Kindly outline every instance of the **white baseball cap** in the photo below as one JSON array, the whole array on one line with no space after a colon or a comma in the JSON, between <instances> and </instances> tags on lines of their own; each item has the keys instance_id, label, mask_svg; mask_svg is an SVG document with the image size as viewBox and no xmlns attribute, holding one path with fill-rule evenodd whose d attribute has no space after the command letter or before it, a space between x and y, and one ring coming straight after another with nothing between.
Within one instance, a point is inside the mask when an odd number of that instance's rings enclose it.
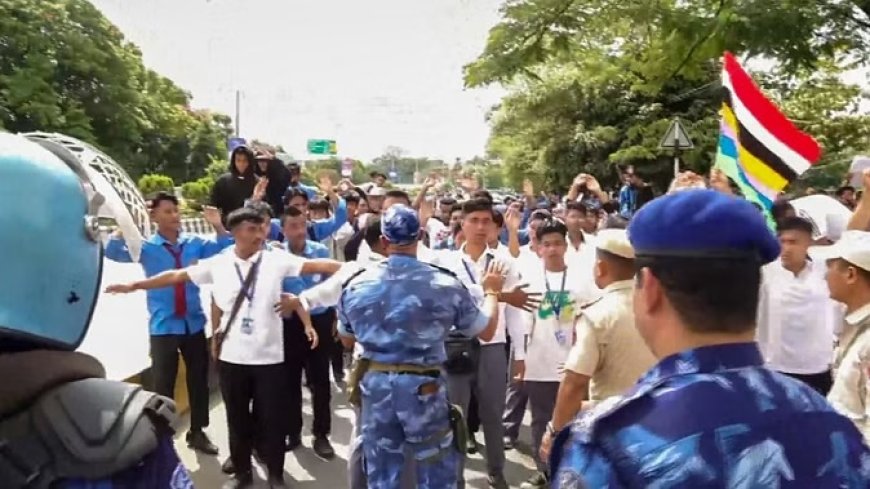
<instances>
[{"instance_id":1,"label":"white baseball cap","mask_svg":"<svg viewBox=\"0 0 870 489\"><path fill-rule=\"evenodd\" d=\"M837 259L841 259L848 262L853 265L867 271L870 271L870 232L850 230L843 233L840 239L834 244L819 250L818 255L825 260Z\"/></svg>"}]
</instances>

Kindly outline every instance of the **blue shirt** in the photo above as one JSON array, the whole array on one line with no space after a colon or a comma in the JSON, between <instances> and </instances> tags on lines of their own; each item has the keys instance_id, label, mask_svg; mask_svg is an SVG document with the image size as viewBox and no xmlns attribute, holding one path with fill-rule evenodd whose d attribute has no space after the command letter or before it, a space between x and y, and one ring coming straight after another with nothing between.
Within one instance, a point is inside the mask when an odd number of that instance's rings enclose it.
<instances>
[{"instance_id":1,"label":"blue shirt","mask_svg":"<svg viewBox=\"0 0 870 489\"><path fill-rule=\"evenodd\" d=\"M322 241L330 237L342 227L346 223L348 218L346 201L340 197L333 214L329 218L315 221L308 221L308 238L315 241ZM271 220L269 238L269 240L276 241L284 241L280 219L276 218Z\"/></svg>"},{"instance_id":2,"label":"blue shirt","mask_svg":"<svg viewBox=\"0 0 870 489\"><path fill-rule=\"evenodd\" d=\"M146 291L147 305L150 317L149 329L152 336L190 334L202 331L207 320L201 305L199 288L189 281L185 285L186 303L186 315L182 317L175 316L175 287L168 287ZM174 247L157 232L143 242L139 261L147 278L166 271L176 269L175 257L165 246L170 245L174 251L181 253L181 265L186 268L200 260L213 256L232 243L231 236L222 236L215 240L205 239L196 235L180 234L177 243ZM118 262L129 263L133 261L123 239L114 237L108 241L104 252L108 259Z\"/></svg>"},{"instance_id":3,"label":"blue shirt","mask_svg":"<svg viewBox=\"0 0 870 489\"><path fill-rule=\"evenodd\" d=\"M620 189L619 196L619 216L629 220L637 209L637 189L629 185L625 185Z\"/></svg>"},{"instance_id":4,"label":"blue shirt","mask_svg":"<svg viewBox=\"0 0 870 489\"><path fill-rule=\"evenodd\" d=\"M853 423L835 412L823 397L801 382L764 368L762 357L755 343L738 343L687 350L664 359L643 376L623 398L603 403L582 414L557 436L552 452L553 488L718 488L864 488L870 486L870 452Z\"/></svg>"},{"instance_id":5,"label":"blue shirt","mask_svg":"<svg viewBox=\"0 0 870 489\"><path fill-rule=\"evenodd\" d=\"M301 276L284 278L282 285L282 291L286 293L291 293L298 296L304 291L313 287L324 281L327 277L321 274L306 274ZM306 240L305 246L300 256L311 259L322 258L329 258L329 249L323 244L310 240ZM329 309L325 307L312 308L310 312L313 315L326 312ZM286 242L283 249L290 252Z\"/></svg>"},{"instance_id":6,"label":"blue shirt","mask_svg":"<svg viewBox=\"0 0 870 489\"><path fill-rule=\"evenodd\" d=\"M304 184L300 182L295 183L297 184L290 184L286 190L294 189L298 189L305 192L307 196L309 201L316 199L318 194L318 188Z\"/></svg>"},{"instance_id":7,"label":"blue shirt","mask_svg":"<svg viewBox=\"0 0 870 489\"><path fill-rule=\"evenodd\" d=\"M456 276L445 270L419 261L414 257L403 255L391 255L388 259L367 269L351 279L343 291L338 304L341 334L355 337L364 350L363 357L383 363L394 364L400 363L439 367L446 361L445 341L452 326L470 336L479 334L488 325L489 317L479 310L473 297Z\"/></svg>"}]
</instances>

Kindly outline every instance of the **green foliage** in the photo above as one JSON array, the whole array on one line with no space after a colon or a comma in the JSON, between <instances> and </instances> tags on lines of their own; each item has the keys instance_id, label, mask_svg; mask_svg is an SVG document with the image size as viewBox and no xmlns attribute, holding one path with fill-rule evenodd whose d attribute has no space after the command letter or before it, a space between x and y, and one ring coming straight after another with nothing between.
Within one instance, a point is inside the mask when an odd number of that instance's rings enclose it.
<instances>
[{"instance_id":1,"label":"green foliage","mask_svg":"<svg viewBox=\"0 0 870 489\"><path fill-rule=\"evenodd\" d=\"M213 185L213 180L207 177L204 177L195 181L184 183L182 186L182 193L183 197L188 203L192 207L196 210L201 210L204 205L208 204L210 196L211 188Z\"/></svg>"},{"instance_id":2,"label":"green foliage","mask_svg":"<svg viewBox=\"0 0 870 489\"><path fill-rule=\"evenodd\" d=\"M139 189L146 198L151 195L161 191L170 193L174 193L174 182L172 178L168 176L160 174L148 174L141 176L138 182Z\"/></svg>"},{"instance_id":3,"label":"green foliage","mask_svg":"<svg viewBox=\"0 0 870 489\"><path fill-rule=\"evenodd\" d=\"M864 97L859 87L841 82L842 70L867 59L870 2L855 2L859 9L845 1L791 0L787 2L699 0L695 2L623 0L508 0L502 9L503 20L491 29L486 48L479 58L465 67L466 85L477 86L498 82L508 86L508 94L490 115L492 131L488 146L488 155L503 162L503 174L508 184L516 188L525 177L555 190L564 190L579 171L595 174L606 188L619 186L619 169L629 165L662 190L672 177L673 155L657 146L675 116L689 129L695 148L680 155L682 167L705 173L712 164L718 139L720 55L727 49L744 56L762 56L774 67L755 76L799 127L816 137L826 150L822 163L803 178L814 187L833 180L853 154L870 150L870 119L857 110Z\"/></svg>"},{"instance_id":4,"label":"green foliage","mask_svg":"<svg viewBox=\"0 0 870 489\"><path fill-rule=\"evenodd\" d=\"M365 177L362 181L368 181L368 172L378 171L387 175L392 171L396 171L397 177L390 180L394 183L408 184L413 183L421 183L430 173L434 172L445 173L447 167L444 161L440 160L434 160L424 157L410 157L406 155L404 149L392 146L385 149L384 154L373 159L371 163L367 168L367 172ZM419 182L414 181L415 174L419 176Z\"/></svg>"},{"instance_id":5,"label":"green foliage","mask_svg":"<svg viewBox=\"0 0 870 489\"><path fill-rule=\"evenodd\" d=\"M144 67L139 49L125 40L120 31L86 0L0 0L0 30L3 40L0 44L0 126L12 132L36 131L61 132L97 145L122 165L135 177L149 173L163 173L181 182L201 177L211 158L226 155L226 140L231 131L230 118L224 115L189 109L190 95L166 78Z\"/></svg>"}]
</instances>

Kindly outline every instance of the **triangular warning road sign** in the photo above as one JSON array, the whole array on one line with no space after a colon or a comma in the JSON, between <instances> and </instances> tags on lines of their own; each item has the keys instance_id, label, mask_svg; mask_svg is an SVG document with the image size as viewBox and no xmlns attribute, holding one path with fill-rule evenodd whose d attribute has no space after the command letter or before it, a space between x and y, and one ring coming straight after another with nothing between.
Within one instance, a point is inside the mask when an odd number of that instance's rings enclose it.
<instances>
[{"instance_id":1,"label":"triangular warning road sign","mask_svg":"<svg viewBox=\"0 0 870 489\"><path fill-rule=\"evenodd\" d=\"M686 130L681 123L679 119L674 119L671 123L662 140L659 147L663 149L675 149L679 150L692 149L694 146Z\"/></svg>"}]
</instances>

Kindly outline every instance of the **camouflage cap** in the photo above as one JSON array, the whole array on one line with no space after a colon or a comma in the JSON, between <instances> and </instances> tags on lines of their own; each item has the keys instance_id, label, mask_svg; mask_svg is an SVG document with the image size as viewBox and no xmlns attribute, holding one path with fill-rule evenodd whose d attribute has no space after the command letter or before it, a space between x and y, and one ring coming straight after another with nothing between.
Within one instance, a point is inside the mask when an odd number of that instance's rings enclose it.
<instances>
[{"instance_id":1,"label":"camouflage cap","mask_svg":"<svg viewBox=\"0 0 870 489\"><path fill-rule=\"evenodd\" d=\"M397 245L406 245L414 242L419 238L420 222L417 213L411 208L402 204L395 204L385 211L381 218L381 234L391 243Z\"/></svg>"}]
</instances>

